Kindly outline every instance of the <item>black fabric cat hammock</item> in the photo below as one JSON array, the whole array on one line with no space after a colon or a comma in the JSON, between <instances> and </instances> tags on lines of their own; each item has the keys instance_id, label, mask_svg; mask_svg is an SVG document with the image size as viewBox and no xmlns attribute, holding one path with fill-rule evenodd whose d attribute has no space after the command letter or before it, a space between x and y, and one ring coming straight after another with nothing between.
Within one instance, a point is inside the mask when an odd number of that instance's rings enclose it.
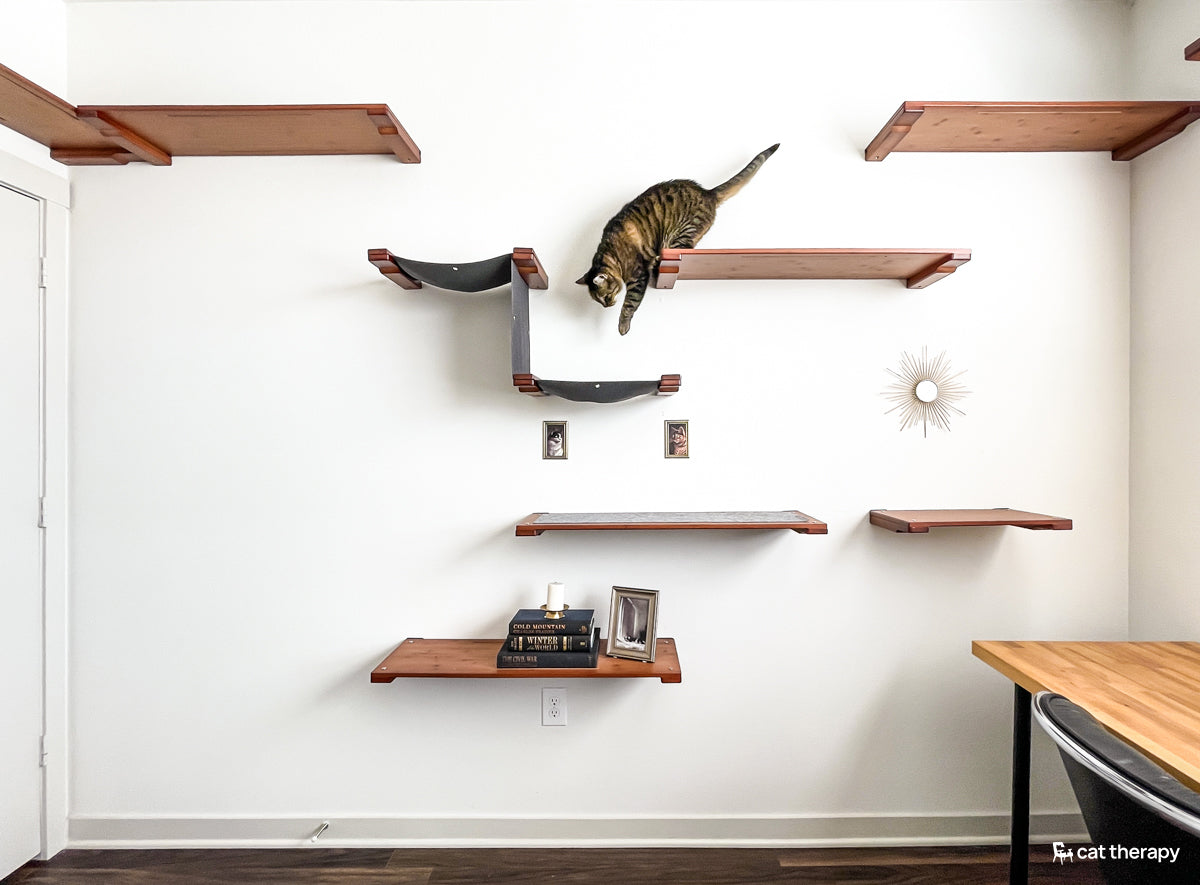
<instances>
[{"instance_id":1,"label":"black fabric cat hammock","mask_svg":"<svg viewBox=\"0 0 1200 885\"><path fill-rule=\"evenodd\" d=\"M567 381L538 378L530 371L529 289L547 289L548 279L532 248L515 248L512 253L470 263L435 263L416 261L394 255L386 249L370 249L367 258L386 277L405 289L419 289L424 284L451 291L480 292L510 284L512 305L510 334L513 384L520 392L537 396L549 395L574 401L604 403L617 402L644 395L668 395L679 391L681 380L679 374L663 375L657 380L633 381Z\"/></svg>"}]
</instances>

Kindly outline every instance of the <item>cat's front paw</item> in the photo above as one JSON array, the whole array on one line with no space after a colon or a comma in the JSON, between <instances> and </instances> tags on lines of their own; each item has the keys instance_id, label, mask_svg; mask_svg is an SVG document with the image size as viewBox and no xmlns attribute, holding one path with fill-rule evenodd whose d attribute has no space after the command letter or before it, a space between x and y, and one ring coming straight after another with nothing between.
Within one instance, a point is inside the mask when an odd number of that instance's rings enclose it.
<instances>
[{"instance_id":1,"label":"cat's front paw","mask_svg":"<svg viewBox=\"0 0 1200 885\"><path fill-rule=\"evenodd\" d=\"M618 330L620 335L626 335L630 329L632 318L632 312L627 313L623 310L619 319Z\"/></svg>"}]
</instances>

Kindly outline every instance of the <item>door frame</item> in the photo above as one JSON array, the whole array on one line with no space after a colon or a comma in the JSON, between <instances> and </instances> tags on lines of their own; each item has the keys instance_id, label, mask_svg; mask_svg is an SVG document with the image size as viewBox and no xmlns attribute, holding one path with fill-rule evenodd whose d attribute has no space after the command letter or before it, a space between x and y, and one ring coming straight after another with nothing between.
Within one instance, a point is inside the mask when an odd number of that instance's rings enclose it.
<instances>
[{"instance_id":1,"label":"door frame","mask_svg":"<svg viewBox=\"0 0 1200 885\"><path fill-rule=\"evenodd\" d=\"M65 172L61 175L0 151L0 183L39 202L40 248L43 257L42 338L42 377L44 473L43 550L43 719L41 833L40 858L47 859L66 847L68 835L67 673L68 527L67 443L68 437L68 225L70 205L69 181Z\"/></svg>"}]
</instances>

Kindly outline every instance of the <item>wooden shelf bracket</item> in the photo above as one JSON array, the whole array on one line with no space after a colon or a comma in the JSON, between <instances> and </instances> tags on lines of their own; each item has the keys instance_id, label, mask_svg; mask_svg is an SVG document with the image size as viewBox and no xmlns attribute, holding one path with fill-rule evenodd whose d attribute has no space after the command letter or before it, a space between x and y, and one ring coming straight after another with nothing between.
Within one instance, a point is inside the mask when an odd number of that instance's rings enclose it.
<instances>
[{"instance_id":1,"label":"wooden shelf bracket","mask_svg":"<svg viewBox=\"0 0 1200 885\"><path fill-rule=\"evenodd\" d=\"M404 289L418 289L424 283L451 291L478 292L508 284L511 288L511 313L510 334L512 383L519 392L534 396L553 396L574 401L600 403L613 403L644 395L669 395L679 391L682 377L677 374L665 374L654 380L628 381L566 381L541 378L531 372L529 290L548 288L548 276L532 248L515 248L512 253L476 262L452 264L421 262L396 256L386 248L368 249L368 261L386 277Z\"/></svg>"}]
</instances>

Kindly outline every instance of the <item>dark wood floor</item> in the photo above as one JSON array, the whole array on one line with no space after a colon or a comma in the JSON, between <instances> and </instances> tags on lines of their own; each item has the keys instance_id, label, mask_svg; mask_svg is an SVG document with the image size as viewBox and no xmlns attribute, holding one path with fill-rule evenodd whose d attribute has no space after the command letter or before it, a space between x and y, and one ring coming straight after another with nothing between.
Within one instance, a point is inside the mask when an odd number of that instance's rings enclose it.
<instances>
[{"instance_id":1,"label":"dark wood floor","mask_svg":"<svg viewBox=\"0 0 1200 885\"><path fill-rule=\"evenodd\" d=\"M1006 885L1008 856L1005 848L822 849L348 849L255 850L66 850L47 862L33 861L1 881L0 885L240 885L253 882L280 885L465 885L469 883L552 883L556 885L769 885L773 883L852 883L872 885ZM1031 848L1030 883L1036 885L1055 883L1103 884L1097 868L1091 863L1054 863L1049 845Z\"/></svg>"}]
</instances>

